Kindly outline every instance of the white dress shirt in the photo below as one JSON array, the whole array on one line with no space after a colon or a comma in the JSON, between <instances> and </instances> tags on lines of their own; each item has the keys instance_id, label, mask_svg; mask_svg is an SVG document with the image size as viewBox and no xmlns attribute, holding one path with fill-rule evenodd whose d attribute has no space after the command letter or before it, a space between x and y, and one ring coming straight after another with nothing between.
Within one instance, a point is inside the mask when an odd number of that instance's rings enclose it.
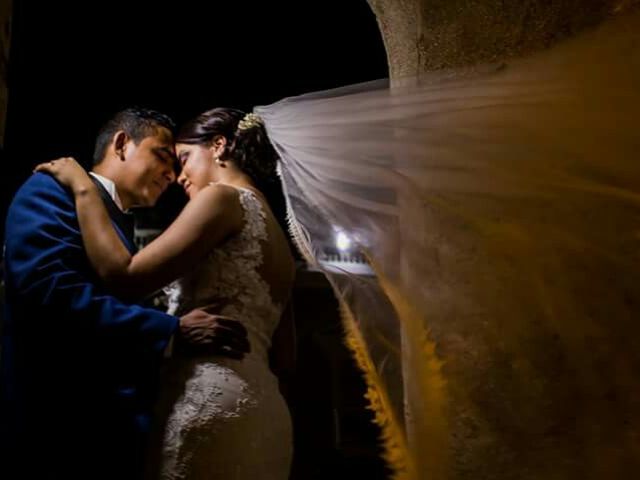
<instances>
[{"instance_id":1,"label":"white dress shirt","mask_svg":"<svg viewBox=\"0 0 640 480\"><path fill-rule=\"evenodd\" d=\"M122 211L124 211L122 203L117 191L115 184L111 179L105 177L93 172L88 173L97 180L98 180L108 193L114 202L118 207Z\"/></svg>"}]
</instances>

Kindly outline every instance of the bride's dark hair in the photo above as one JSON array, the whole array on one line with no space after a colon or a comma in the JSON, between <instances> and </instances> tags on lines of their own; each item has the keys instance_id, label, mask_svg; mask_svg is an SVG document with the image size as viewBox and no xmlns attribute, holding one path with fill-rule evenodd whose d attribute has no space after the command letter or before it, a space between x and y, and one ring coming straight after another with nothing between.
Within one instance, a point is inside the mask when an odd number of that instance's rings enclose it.
<instances>
[{"instance_id":1,"label":"bride's dark hair","mask_svg":"<svg viewBox=\"0 0 640 480\"><path fill-rule=\"evenodd\" d=\"M176 143L204 145L211 145L214 138L220 135L226 139L227 145L223 157L231 160L256 183L257 188L262 188L275 180L276 169L278 156L268 137L266 130L262 122L251 122L250 126L237 127L245 116L245 112L236 109L226 108L214 108L199 115L182 126L176 138Z\"/></svg>"},{"instance_id":2,"label":"bride's dark hair","mask_svg":"<svg viewBox=\"0 0 640 480\"><path fill-rule=\"evenodd\" d=\"M239 125L247 113L240 110L228 108L214 108L199 115L182 126L176 138L176 143L180 143L209 146L217 135L221 135L228 141L223 157L230 159L244 172L251 177L257 188L262 191L283 231L288 232L286 217L286 204L282 188L281 182L277 181L276 170L278 156L269 138L262 122L248 122L249 126L245 125L239 129ZM292 246L291 238L287 236L291 249L298 258L298 250Z\"/></svg>"}]
</instances>

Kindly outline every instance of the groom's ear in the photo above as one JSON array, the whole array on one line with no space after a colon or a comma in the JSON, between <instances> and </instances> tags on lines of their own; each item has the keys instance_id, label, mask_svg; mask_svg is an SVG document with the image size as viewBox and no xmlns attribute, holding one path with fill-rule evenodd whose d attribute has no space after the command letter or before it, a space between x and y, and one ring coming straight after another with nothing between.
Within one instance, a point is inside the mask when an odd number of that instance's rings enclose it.
<instances>
[{"instance_id":1,"label":"groom's ear","mask_svg":"<svg viewBox=\"0 0 640 480\"><path fill-rule=\"evenodd\" d=\"M125 160L124 155L124 150L125 146L129 139L128 135L123 131L117 131L113 138L113 143L115 152L122 162Z\"/></svg>"}]
</instances>

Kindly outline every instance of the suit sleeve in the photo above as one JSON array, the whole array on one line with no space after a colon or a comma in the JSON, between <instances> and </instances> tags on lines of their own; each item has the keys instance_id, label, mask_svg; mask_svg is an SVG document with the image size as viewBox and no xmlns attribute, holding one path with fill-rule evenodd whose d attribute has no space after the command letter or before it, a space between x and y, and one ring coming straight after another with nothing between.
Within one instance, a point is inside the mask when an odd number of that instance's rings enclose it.
<instances>
[{"instance_id":1,"label":"suit sleeve","mask_svg":"<svg viewBox=\"0 0 640 480\"><path fill-rule=\"evenodd\" d=\"M56 316L55 327L58 333L67 331L73 336L81 335L88 341L94 341L102 346L117 348L132 348L142 352L162 354L178 325L178 318L155 310L125 303L106 293L91 272L82 243L73 201L68 192L52 178L44 174L35 174L16 195L7 215L6 250L7 276L12 279L12 287L21 301L39 306L40 310L52 312ZM43 333L50 327L51 318L31 319L41 323Z\"/></svg>"}]
</instances>

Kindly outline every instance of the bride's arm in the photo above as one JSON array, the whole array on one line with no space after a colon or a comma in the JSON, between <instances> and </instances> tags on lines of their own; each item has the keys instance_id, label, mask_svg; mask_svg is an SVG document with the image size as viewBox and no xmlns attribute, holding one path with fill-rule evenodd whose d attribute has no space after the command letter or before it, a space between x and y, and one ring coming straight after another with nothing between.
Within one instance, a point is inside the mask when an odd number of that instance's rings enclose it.
<instances>
[{"instance_id":1,"label":"bride's arm","mask_svg":"<svg viewBox=\"0 0 640 480\"><path fill-rule=\"evenodd\" d=\"M99 222L94 213L95 200L89 196L76 196L76 203L81 229L88 253L94 266L102 263L99 274L112 288L124 294L138 296L151 293L193 269L213 248L241 229L243 217L237 191L229 186L210 186L205 188L192 200L188 203L174 222L158 237L132 257L118 237L110 222L103 205L101 210L105 215ZM118 249L112 248L115 242Z\"/></svg>"},{"instance_id":2,"label":"bride's arm","mask_svg":"<svg viewBox=\"0 0 640 480\"><path fill-rule=\"evenodd\" d=\"M61 178L46 165L38 169L52 173L61 181L72 188L75 198L78 219L87 254L92 265L100 277L114 293L130 298L139 298L157 290L195 267L211 249L239 231L243 222L243 215L237 190L231 187L219 185L205 187L193 200L189 202L175 221L156 239L132 257L113 226L103 202L96 187L85 172L83 177L76 169L71 173L73 180Z\"/></svg>"}]
</instances>

